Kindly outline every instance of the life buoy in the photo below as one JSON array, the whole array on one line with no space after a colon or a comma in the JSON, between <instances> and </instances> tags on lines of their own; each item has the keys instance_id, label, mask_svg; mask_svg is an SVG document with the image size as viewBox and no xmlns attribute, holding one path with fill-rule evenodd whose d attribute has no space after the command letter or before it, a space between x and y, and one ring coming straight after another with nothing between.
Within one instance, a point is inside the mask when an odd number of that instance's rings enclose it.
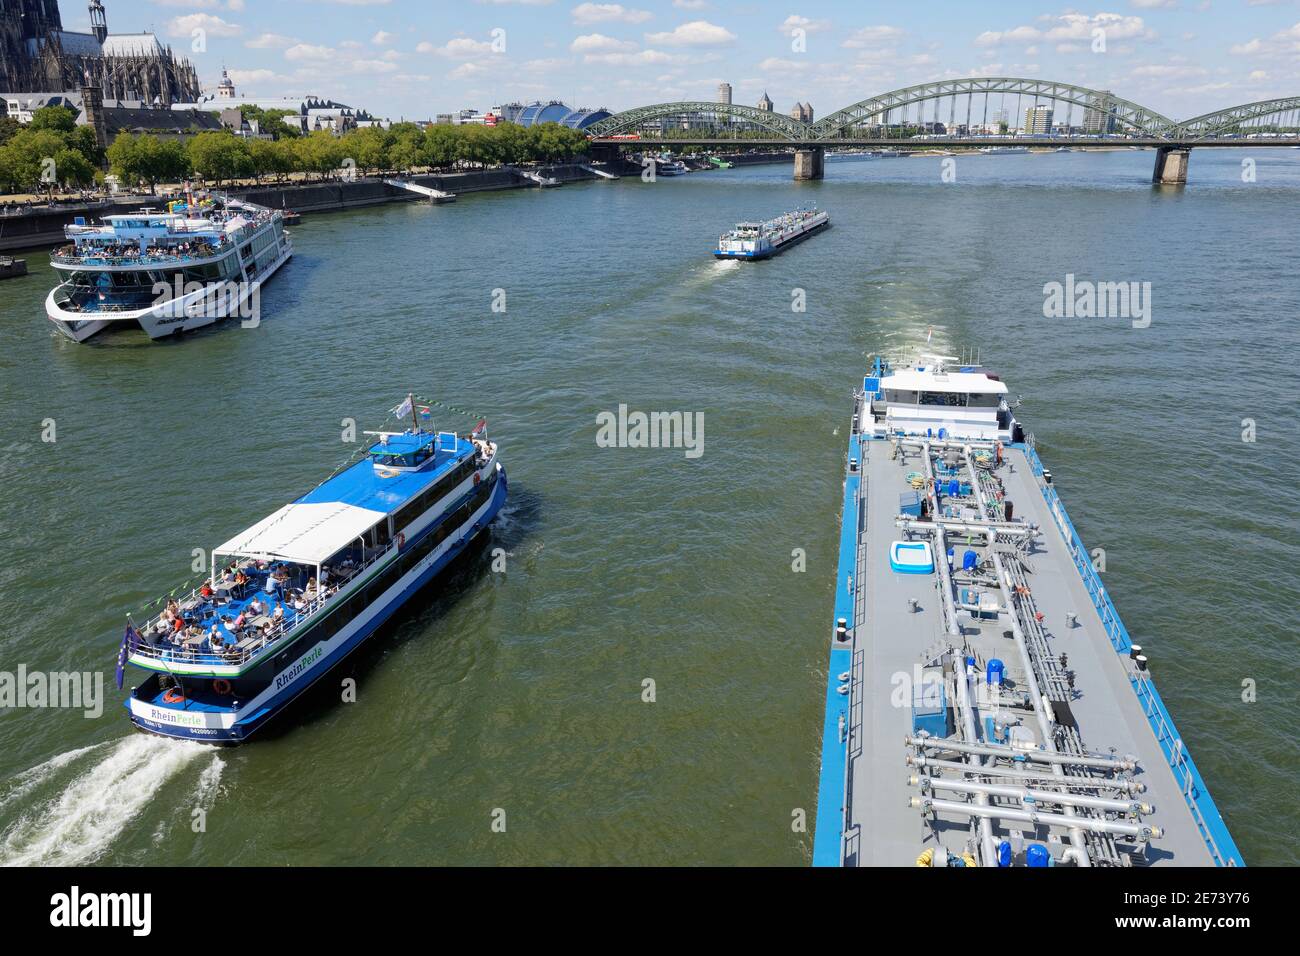
<instances>
[{"instance_id":1,"label":"life buoy","mask_svg":"<svg viewBox=\"0 0 1300 956\"><path fill-rule=\"evenodd\" d=\"M219 678L213 681L213 688L216 693L223 696L229 695L232 691L233 687L230 681L223 678Z\"/></svg>"},{"instance_id":2,"label":"life buoy","mask_svg":"<svg viewBox=\"0 0 1300 956\"><path fill-rule=\"evenodd\" d=\"M185 696L174 687L168 689L163 696L163 702L172 704L185 702Z\"/></svg>"}]
</instances>

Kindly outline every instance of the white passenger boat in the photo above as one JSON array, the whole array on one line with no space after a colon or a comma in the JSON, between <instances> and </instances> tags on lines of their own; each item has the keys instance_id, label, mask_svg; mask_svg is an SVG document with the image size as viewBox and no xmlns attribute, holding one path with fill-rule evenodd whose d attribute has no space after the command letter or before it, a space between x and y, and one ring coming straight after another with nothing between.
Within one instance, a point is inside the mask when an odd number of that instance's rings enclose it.
<instances>
[{"instance_id":1,"label":"white passenger boat","mask_svg":"<svg viewBox=\"0 0 1300 956\"><path fill-rule=\"evenodd\" d=\"M132 722L142 729L166 736L218 743L243 742L356 649L488 527L506 500L507 480L496 443L487 439L482 421L469 437L423 430L419 425L401 432L374 432L378 440L360 461L216 547L211 554L211 575L198 589L165 605L143 625L128 624L118 659L117 680L120 689L128 664L148 673L125 702ZM393 412L415 416L411 398Z\"/></svg>"},{"instance_id":2,"label":"white passenger boat","mask_svg":"<svg viewBox=\"0 0 1300 956\"><path fill-rule=\"evenodd\" d=\"M51 253L51 264L62 276L62 282L48 294L46 314L60 334L80 343L111 327L140 327L153 339L206 326L228 317L254 318L260 298L260 286L292 256L292 245L281 212L223 197L191 200L173 204L167 212L148 211L107 216L101 225L87 225L80 219L64 231L71 243Z\"/></svg>"}]
</instances>

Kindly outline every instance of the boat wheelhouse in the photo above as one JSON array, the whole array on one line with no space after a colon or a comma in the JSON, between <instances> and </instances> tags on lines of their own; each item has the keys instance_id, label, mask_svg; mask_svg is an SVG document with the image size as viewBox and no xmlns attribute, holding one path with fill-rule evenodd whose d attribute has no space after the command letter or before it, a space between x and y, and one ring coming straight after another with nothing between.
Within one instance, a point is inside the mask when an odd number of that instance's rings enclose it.
<instances>
[{"instance_id":1,"label":"boat wheelhouse","mask_svg":"<svg viewBox=\"0 0 1300 956\"><path fill-rule=\"evenodd\" d=\"M143 729L171 737L228 743L245 740L357 647L489 525L505 501L508 481L495 444L478 429L470 438L415 429L399 433L383 432L362 460L213 549L210 577L204 585L138 628L129 628L124 643L125 662L150 673L125 702L133 722Z\"/></svg>"},{"instance_id":2,"label":"boat wheelhouse","mask_svg":"<svg viewBox=\"0 0 1300 956\"><path fill-rule=\"evenodd\" d=\"M79 343L111 327L140 327L153 339L209 325L227 317L251 318L260 286L292 256L292 244L280 212L230 198L175 203L165 213L151 210L107 216L100 225L87 225L80 218L64 230L70 243L51 253L51 263L63 279L47 296L46 311L57 332Z\"/></svg>"},{"instance_id":3,"label":"boat wheelhouse","mask_svg":"<svg viewBox=\"0 0 1300 956\"><path fill-rule=\"evenodd\" d=\"M828 214L810 205L766 221L741 222L719 238L714 254L715 258L754 261L768 258L828 227L830 223Z\"/></svg>"}]
</instances>

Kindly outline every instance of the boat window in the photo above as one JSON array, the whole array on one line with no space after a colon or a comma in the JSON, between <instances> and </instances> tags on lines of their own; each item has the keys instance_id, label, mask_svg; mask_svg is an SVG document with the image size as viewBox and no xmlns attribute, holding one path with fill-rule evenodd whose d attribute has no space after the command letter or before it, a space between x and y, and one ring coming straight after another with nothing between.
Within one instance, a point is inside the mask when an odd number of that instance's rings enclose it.
<instances>
[{"instance_id":1,"label":"boat window","mask_svg":"<svg viewBox=\"0 0 1300 956\"><path fill-rule=\"evenodd\" d=\"M926 405L957 407L963 407L967 405L969 396L963 393L945 392L920 392L919 404Z\"/></svg>"}]
</instances>

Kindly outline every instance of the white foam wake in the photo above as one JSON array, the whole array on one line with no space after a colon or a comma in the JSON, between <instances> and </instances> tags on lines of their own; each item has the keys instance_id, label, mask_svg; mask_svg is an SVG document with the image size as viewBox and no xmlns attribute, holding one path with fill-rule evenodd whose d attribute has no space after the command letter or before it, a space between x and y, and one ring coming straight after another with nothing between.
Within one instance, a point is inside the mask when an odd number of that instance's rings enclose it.
<instances>
[{"instance_id":1,"label":"white foam wake","mask_svg":"<svg viewBox=\"0 0 1300 956\"><path fill-rule=\"evenodd\" d=\"M141 811L168 780L208 750L201 744L136 734L110 745L109 753L70 783L61 794L18 819L4 835L0 848L0 865L81 865L92 861L104 852L124 828ZM75 758L65 753L46 764L65 758L64 764Z\"/></svg>"},{"instance_id":2,"label":"white foam wake","mask_svg":"<svg viewBox=\"0 0 1300 956\"><path fill-rule=\"evenodd\" d=\"M103 745L95 744L60 754L36 766L21 772L13 777L8 788L0 796L0 810L30 793L63 768L81 756Z\"/></svg>"}]
</instances>

